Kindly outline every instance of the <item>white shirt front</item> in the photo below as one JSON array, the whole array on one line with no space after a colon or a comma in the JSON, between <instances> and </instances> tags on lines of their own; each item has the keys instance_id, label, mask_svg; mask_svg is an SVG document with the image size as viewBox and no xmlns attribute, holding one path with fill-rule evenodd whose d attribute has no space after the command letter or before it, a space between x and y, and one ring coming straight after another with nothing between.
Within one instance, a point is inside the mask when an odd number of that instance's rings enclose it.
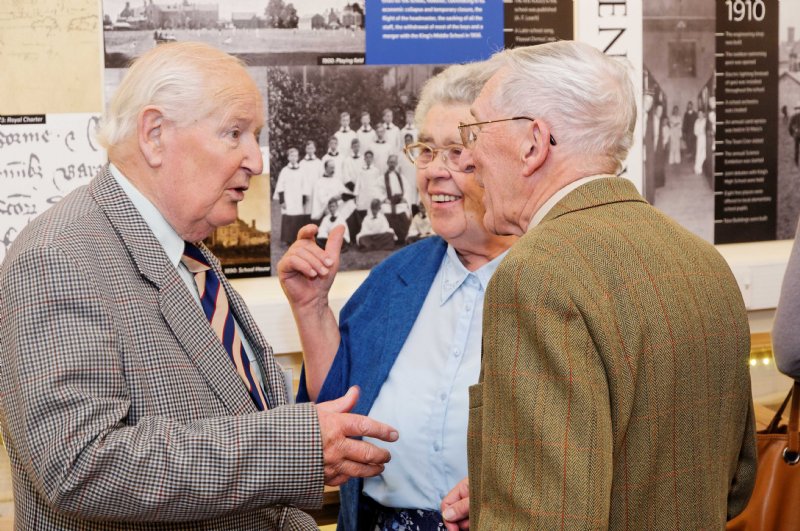
<instances>
[{"instance_id":1,"label":"white shirt front","mask_svg":"<svg viewBox=\"0 0 800 531\"><path fill-rule=\"evenodd\" d=\"M304 184L304 194L311 198L316 181L323 173L323 163L318 157L305 157L299 161L300 170L302 175L302 181ZM311 214L311 201L309 200L305 207L304 212L306 214Z\"/></svg>"},{"instance_id":2,"label":"white shirt front","mask_svg":"<svg viewBox=\"0 0 800 531\"><path fill-rule=\"evenodd\" d=\"M280 171L273 196L273 199L278 200L282 192L284 199L283 214L294 216L304 214L304 207L302 199L306 192L303 174L298 165L293 166L287 165Z\"/></svg>"},{"instance_id":3,"label":"white shirt front","mask_svg":"<svg viewBox=\"0 0 800 531\"><path fill-rule=\"evenodd\" d=\"M339 197L344 193L348 192L343 183L334 176L328 177L322 176L317 180L312 194L311 217L313 220L321 219L326 213L329 200L334 197Z\"/></svg>"},{"instance_id":4,"label":"white shirt front","mask_svg":"<svg viewBox=\"0 0 800 531\"><path fill-rule=\"evenodd\" d=\"M360 231L356 238L357 243L360 243L360 239L365 236L391 233L396 241L396 235L389 224L387 219L383 213L379 212L374 216L370 211L362 222L361 230Z\"/></svg>"},{"instance_id":5,"label":"white shirt front","mask_svg":"<svg viewBox=\"0 0 800 531\"><path fill-rule=\"evenodd\" d=\"M365 165L361 167L356 178L354 192L356 196L356 201L357 209L362 210L369 210L372 199L379 199L382 203L386 198L386 189L383 176L377 166L373 164L368 169Z\"/></svg>"}]
</instances>

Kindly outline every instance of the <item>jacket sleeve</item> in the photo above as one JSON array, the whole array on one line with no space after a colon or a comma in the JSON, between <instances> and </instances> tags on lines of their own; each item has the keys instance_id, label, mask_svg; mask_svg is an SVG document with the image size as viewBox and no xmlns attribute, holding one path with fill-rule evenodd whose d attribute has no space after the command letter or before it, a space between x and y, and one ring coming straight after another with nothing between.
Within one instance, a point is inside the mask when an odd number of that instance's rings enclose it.
<instances>
[{"instance_id":1,"label":"jacket sleeve","mask_svg":"<svg viewBox=\"0 0 800 531\"><path fill-rule=\"evenodd\" d=\"M747 418L743 434L742 443L737 465L734 469L734 476L731 482L727 507L727 519L730 520L742 512L748 503L755 485L757 466L757 454L755 432L755 419L752 401L750 401L748 409Z\"/></svg>"},{"instance_id":2,"label":"jacket sleeve","mask_svg":"<svg viewBox=\"0 0 800 531\"><path fill-rule=\"evenodd\" d=\"M800 325L800 272L800 247L795 240L784 277L772 332L773 349L776 363L780 371L796 380L800 380Z\"/></svg>"},{"instance_id":3,"label":"jacket sleeve","mask_svg":"<svg viewBox=\"0 0 800 531\"><path fill-rule=\"evenodd\" d=\"M127 422L133 394L125 375L132 370L122 355L127 330L117 309L127 301L106 300L95 287L97 280L77 268L61 251L49 249L31 249L4 266L0 282L0 379L3 422L9 441L36 490L57 510L79 518L93 520L180 521L215 518L233 512L253 510L280 504L310 507L320 506L323 486L322 448L315 408L311 405L283 406L264 412L235 416L188 418L177 403L173 411L154 410L134 424Z\"/></svg>"},{"instance_id":4,"label":"jacket sleeve","mask_svg":"<svg viewBox=\"0 0 800 531\"><path fill-rule=\"evenodd\" d=\"M342 309L339 318L340 343L336 354L317 398L317 403L336 399L344 395L349 389L351 361L353 342L357 342L359 338L353 336L351 328L353 321L358 321L358 312L365 299L369 299L369 295L373 282L372 273L355 292ZM310 400L306 385L304 365L301 374L297 398L297 402L305 402Z\"/></svg>"}]
</instances>

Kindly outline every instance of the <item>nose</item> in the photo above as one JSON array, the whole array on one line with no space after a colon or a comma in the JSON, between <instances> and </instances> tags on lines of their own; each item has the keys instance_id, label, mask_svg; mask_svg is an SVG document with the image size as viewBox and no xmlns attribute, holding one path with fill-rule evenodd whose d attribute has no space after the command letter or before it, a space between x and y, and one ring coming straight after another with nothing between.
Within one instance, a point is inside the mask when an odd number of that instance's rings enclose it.
<instances>
[{"instance_id":1,"label":"nose","mask_svg":"<svg viewBox=\"0 0 800 531\"><path fill-rule=\"evenodd\" d=\"M471 149L465 147L461 152L458 162L459 168L462 172L468 173L472 173L475 169L473 155Z\"/></svg>"},{"instance_id":2,"label":"nose","mask_svg":"<svg viewBox=\"0 0 800 531\"><path fill-rule=\"evenodd\" d=\"M242 165L251 175L261 175L263 172L263 158L258 139L254 137L247 143L245 156Z\"/></svg>"}]
</instances>

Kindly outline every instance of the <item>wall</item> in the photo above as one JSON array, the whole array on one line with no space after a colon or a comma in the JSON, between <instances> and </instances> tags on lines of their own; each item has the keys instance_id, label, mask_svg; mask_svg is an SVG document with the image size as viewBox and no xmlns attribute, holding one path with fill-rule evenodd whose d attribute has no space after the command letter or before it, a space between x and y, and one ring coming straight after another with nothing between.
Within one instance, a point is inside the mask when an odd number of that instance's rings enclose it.
<instances>
[{"instance_id":1,"label":"wall","mask_svg":"<svg viewBox=\"0 0 800 531\"><path fill-rule=\"evenodd\" d=\"M87 112L101 112L103 103L103 87L101 17L99 0L4 0L0 6L0 58L4 79L0 86L0 114ZM748 244L718 246L737 278L747 306L751 311L751 324L754 332L767 331L771 326L771 312L759 311L775 307L783 274L791 247L791 240ZM290 366L298 367L300 347L291 314L276 279L272 278L236 279L235 284L253 310L254 315L277 353L284 355L282 361ZM331 304L337 312L365 277L366 272L346 272L339 275L330 294ZM757 368L760 382L756 394L767 395L785 387L772 368ZM699 22L713 16L713 2L705 1L697 3L682 0L680 10L691 10ZM665 89L674 89L683 109L687 98L699 88L691 82L663 80ZM665 10L661 4L647 0L644 6L645 19ZM645 50L664 50L663 42L656 37L645 42ZM645 60L662 61L663 54L645 54ZM687 33L685 38L696 38L706 49L713 44ZM697 83L704 82L710 72L698 72Z\"/></svg>"}]
</instances>

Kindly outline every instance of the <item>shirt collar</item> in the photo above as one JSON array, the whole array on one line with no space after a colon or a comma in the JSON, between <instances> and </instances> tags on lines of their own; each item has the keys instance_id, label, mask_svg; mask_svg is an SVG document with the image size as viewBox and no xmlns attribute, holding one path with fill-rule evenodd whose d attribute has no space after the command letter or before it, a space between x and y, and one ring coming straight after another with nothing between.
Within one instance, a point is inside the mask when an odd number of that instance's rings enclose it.
<instances>
[{"instance_id":1,"label":"shirt collar","mask_svg":"<svg viewBox=\"0 0 800 531\"><path fill-rule=\"evenodd\" d=\"M122 189L132 202L151 230L156 238L161 244L171 263L177 268L184 251L184 241L166 220L156 206L139 191L113 164L109 164L110 172Z\"/></svg>"},{"instance_id":2,"label":"shirt collar","mask_svg":"<svg viewBox=\"0 0 800 531\"><path fill-rule=\"evenodd\" d=\"M563 198L571 192L581 186L589 182L603 178L614 177L614 175L608 174L601 174L584 177L570 183L553 194L539 209L534 215L527 228L528 231L537 226L552 208Z\"/></svg>"},{"instance_id":3,"label":"shirt collar","mask_svg":"<svg viewBox=\"0 0 800 531\"><path fill-rule=\"evenodd\" d=\"M475 271L469 271L460 260L454 247L448 244L442 267L442 284L440 305L445 304L450 297L463 285L482 291L485 291L489 281L500 263L508 252L508 249L486 264L482 266Z\"/></svg>"}]
</instances>

